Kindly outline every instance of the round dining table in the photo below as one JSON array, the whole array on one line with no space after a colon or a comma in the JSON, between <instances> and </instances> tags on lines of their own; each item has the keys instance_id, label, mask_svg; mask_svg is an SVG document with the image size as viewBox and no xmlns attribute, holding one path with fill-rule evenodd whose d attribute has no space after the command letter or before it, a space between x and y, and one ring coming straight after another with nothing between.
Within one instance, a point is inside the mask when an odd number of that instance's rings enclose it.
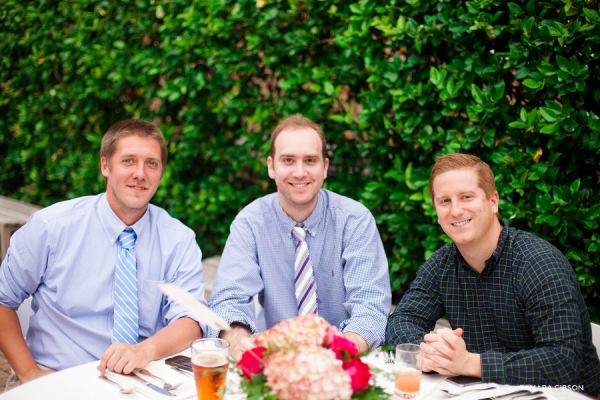
<instances>
[{"instance_id":1,"label":"round dining table","mask_svg":"<svg viewBox=\"0 0 600 400\"><path fill-rule=\"evenodd\" d=\"M135 387L136 390L128 394L121 393L117 387L98 378L100 374L97 368L98 362L93 362L60 371L35 380L0 395L0 400L142 400L146 399L167 400L197 399L194 378L174 370L164 363L164 359L151 362L146 368L152 373L161 377L171 384L182 382L183 384L170 392L175 396L169 396L159 393L128 377L107 372L110 378L117 381L125 388ZM414 399L446 400L451 398L439 389L457 392L473 389L493 387L494 389L466 393L457 398L461 400L474 400L494 397L520 390L528 390L532 392L542 392L539 396L544 396L550 400L583 400L589 398L567 386L516 386L484 383L463 387L457 386L447 381L445 376L434 374L422 374L420 394ZM383 353L376 351L362 358L372 367L380 371L375 374L374 383L384 388L391 395L394 389L393 378L394 365L386 364ZM226 400L241 400L246 398L239 388L240 376L234 371L229 371L227 380ZM149 381L161 387L160 381L144 376ZM533 400L537 395L517 398L524 400ZM189 356L189 349L178 354ZM502 400L509 400L511 397L503 397Z\"/></svg>"}]
</instances>

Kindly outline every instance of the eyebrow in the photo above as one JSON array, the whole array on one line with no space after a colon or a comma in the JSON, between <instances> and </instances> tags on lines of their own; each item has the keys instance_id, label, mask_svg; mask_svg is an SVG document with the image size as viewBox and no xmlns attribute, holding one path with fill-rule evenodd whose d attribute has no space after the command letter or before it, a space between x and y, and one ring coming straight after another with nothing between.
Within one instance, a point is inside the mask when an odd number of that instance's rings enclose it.
<instances>
[{"instance_id":1,"label":"eyebrow","mask_svg":"<svg viewBox=\"0 0 600 400\"><path fill-rule=\"evenodd\" d=\"M298 155L290 154L282 154L281 153L280 158L296 158L297 156ZM320 156L317 154L313 154L315 155L309 155L303 156L306 158L317 158Z\"/></svg>"},{"instance_id":2,"label":"eyebrow","mask_svg":"<svg viewBox=\"0 0 600 400\"><path fill-rule=\"evenodd\" d=\"M471 190L467 190L467 191L460 192L459 191L458 196L462 196L466 194L474 195L476 194L475 192ZM446 197L448 196L437 196L436 195L435 200L438 200Z\"/></svg>"}]
</instances>

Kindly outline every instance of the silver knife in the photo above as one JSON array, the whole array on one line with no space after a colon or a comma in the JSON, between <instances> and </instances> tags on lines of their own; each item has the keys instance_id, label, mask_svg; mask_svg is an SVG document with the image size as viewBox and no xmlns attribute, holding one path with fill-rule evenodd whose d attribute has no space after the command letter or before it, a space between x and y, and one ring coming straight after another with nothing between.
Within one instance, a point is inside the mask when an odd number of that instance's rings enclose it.
<instances>
[{"instance_id":1,"label":"silver knife","mask_svg":"<svg viewBox=\"0 0 600 400\"><path fill-rule=\"evenodd\" d=\"M159 387L149 382L133 373L128 373L130 374L124 374L124 375L138 380L144 383L144 385L152 389L157 392L165 395L168 396L174 397L175 395L162 388Z\"/></svg>"},{"instance_id":2,"label":"silver knife","mask_svg":"<svg viewBox=\"0 0 600 400\"><path fill-rule=\"evenodd\" d=\"M519 394L525 393L529 394L532 393L528 390L520 390L518 391L517 391L501 395L494 396L480 399L478 400L493 400L500 399L505 397L512 396Z\"/></svg>"}]
</instances>

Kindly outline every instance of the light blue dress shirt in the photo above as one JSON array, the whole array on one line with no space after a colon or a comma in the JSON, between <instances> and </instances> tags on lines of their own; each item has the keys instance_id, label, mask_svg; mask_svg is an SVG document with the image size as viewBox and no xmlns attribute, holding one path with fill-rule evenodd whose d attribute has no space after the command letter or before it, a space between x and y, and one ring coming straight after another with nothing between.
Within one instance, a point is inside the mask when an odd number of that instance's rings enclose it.
<instances>
[{"instance_id":1,"label":"light blue dress shirt","mask_svg":"<svg viewBox=\"0 0 600 400\"><path fill-rule=\"evenodd\" d=\"M360 334L370 345L376 342L383 345L385 328L391 305L391 294L387 259L375 221L368 209L358 202L321 188L316 207L304 223L308 230L306 240L313 265L317 289L319 315L344 332L354 332ZM254 201L240 212L230 227L230 233L219 266L209 303L213 310L230 323L237 321L250 326L253 331L257 332L257 324L252 296L259 294L259 301L263 307L267 329L280 321L297 316L297 301L295 295L295 273L294 268L296 241L291 234L293 228L297 223L286 214L281 207L277 192ZM221 332L209 327L209 336L216 337Z\"/></svg>"},{"instance_id":2,"label":"light blue dress shirt","mask_svg":"<svg viewBox=\"0 0 600 400\"><path fill-rule=\"evenodd\" d=\"M0 304L15 310L31 294L33 311L26 340L36 362L50 368L60 370L100 359L112 342L115 268L117 255L121 247L117 236L127 227L112 210L104 193L58 203L35 213L11 238L10 247L0 270ZM161 282L173 283L189 292L203 303L205 286L202 277L201 252L195 240L194 232L160 208L150 205L141 219L131 226L137 234L136 244L140 340L150 337L167 325L182 317L191 317L183 308L164 296L158 287ZM206 326L201 324L202 329L206 333Z\"/></svg>"}]
</instances>

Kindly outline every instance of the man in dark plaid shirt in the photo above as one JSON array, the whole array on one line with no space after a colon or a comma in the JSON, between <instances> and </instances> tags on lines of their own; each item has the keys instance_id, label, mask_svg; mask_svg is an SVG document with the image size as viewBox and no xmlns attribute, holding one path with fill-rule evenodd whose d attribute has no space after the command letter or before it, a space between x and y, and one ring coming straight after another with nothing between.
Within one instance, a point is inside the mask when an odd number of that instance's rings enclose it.
<instances>
[{"instance_id":1,"label":"man in dark plaid shirt","mask_svg":"<svg viewBox=\"0 0 600 400\"><path fill-rule=\"evenodd\" d=\"M416 279L388 321L386 339L388 344L420 343L424 350L423 371L481 377L485 380L506 384L555 385L583 385L585 393L596 394L600 391L600 362L592 340L589 315L572 268L562 253L549 243L529 233L514 229L498 217L498 196L491 168L477 157L463 154L453 154L439 157L431 173L430 192L442 228L454 242L436 251L418 271ZM442 330L427 334L445 313L454 330Z\"/></svg>"}]
</instances>

